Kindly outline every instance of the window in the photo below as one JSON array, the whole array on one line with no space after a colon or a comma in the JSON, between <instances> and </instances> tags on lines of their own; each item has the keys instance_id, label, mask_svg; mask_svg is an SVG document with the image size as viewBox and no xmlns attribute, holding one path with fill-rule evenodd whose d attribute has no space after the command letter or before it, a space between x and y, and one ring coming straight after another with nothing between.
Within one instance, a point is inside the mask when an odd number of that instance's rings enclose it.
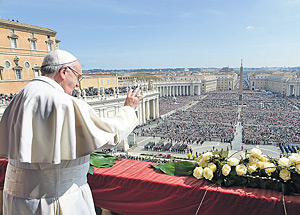
<instances>
[{"instance_id":1,"label":"window","mask_svg":"<svg viewBox=\"0 0 300 215\"><path fill-rule=\"evenodd\" d=\"M115 80L114 78L113 83L116 84L116 79Z\"/></svg>"},{"instance_id":2,"label":"window","mask_svg":"<svg viewBox=\"0 0 300 215\"><path fill-rule=\"evenodd\" d=\"M52 51L52 44L50 43L47 44L48 51Z\"/></svg>"},{"instance_id":3,"label":"window","mask_svg":"<svg viewBox=\"0 0 300 215\"><path fill-rule=\"evenodd\" d=\"M30 36L33 37L34 37L34 33L30 33Z\"/></svg>"},{"instance_id":4,"label":"window","mask_svg":"<svg viewBox=\"0 0 300 215\"><path fill-rule=\"evenodd\" d=\"M13 48L17 48L17 39L16 38L12 38L10 39L11 43L11 47Z\"/></svg>"},{"instance_id":5,"label":"window","mask_svg":"<svg viewBox=\"0 0 300 215\"><path fill-rule=\"evenodd\" d=\"M19 69L17 69L15 70L16 74L16 79L21 79L21 70Z\"/></svg>"},{"instance_id":6,"label":"window","mask_svg":"<svg viewBox=\"0 0 300 215\"><path fill-rule=\"evenodd\" d=\"M3 80L3 71L4 67L0 66L0 80Z\"/></svg>"},{"instance_id":7,"label":"window","mask_svg":"<svg viewBox=\"0 0 300 215\"><path fill-rule=\"evenodd\" d=\"M40 76L39 71L40 70L36 69L34 71L34 76L35 78L39 76Z\"/></svg>"},{"instance_id":8,"label":"window","mask_svg":"<svg viewBox=\"0 0 300 215\"><path fill-rule=\"evenodd\" d=\"M28 69L30 68L30 64L27 60L24 64L25 68Z\"/></svg>"},{"instance_id":9,"label":"window","mask_svg":"<svg viewBox=\"0 0 300 215\"><path fill-rule=\"evenodd\" d=\"M110 84L110 80L107 80L107 84L109 85Z\"/></svg>"},{"instance_id":10,"label":"window","mask_svg":"<svg viewBox=\"0 0 300 215\"><path fill-rule=\"evenodd\" d=\"M10 29L10 33L14 33L14 29Z\"/></svg>"},{"instance_id":11,"label":"window","mask_svg":"<svg viewBox=\"0 0 300 215\"><path fill-rule=\"evenodd\" d=\"M5 65L6 68L10 68L11 64L9 61L5 61L4 65Z\"/></svg>"},{"instance_id":12,"label":"window","mask_svg":"<svg viewBox=\"0 0 300 215\"><path fill-rule=\"evenodd\" d=\"M101 85L104 85L104 81L102 79L101 81Z\"/></svg>"},{"instance_id":13,"label":"window","mask_svg":"<svg viewBox=\"0 0 300 215\"><path fill-rule=\"evenodd\" d=\"M51 39L49 35L46 37L49 38L45 41L47 45L47 50L50 51L48 52L53 51L53 47L54 41L52 40Z\"/></svg>"},{"instance_id":14,"label":"window","mask_svg":"<svg viewBox=\"0 0 300 215\"><path fill-rule=\"evenodd\" d=\"M32 50L36 50L36 42L35 41L31 41L30 43L31 47Z\"/></svg>"}]
</instances>

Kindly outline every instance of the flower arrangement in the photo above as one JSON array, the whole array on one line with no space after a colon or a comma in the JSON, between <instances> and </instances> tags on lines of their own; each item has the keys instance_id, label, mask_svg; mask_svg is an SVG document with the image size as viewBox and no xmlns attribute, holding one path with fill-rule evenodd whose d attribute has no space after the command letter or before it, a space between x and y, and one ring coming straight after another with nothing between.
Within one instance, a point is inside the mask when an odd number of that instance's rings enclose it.
<instances>
[{"instance_id":1,"label":"flower arrangement","mask_svg":"<svg viewBox=\"0 0 300 215\"><path fill-rule=\"evenodd\" d=\"M208 152L200 156L197 160L197 162L183 161L175 162L173 166L169 164L170 167L174 168L174 171L168 172L174 175L188 175L191 171L191 175L198 179L202 179L203 178L224 187L235 186L233 185L267 189L273 189L284 193L285 194L300 194L300 154L293 153L288 157L283 157L279 159L270 158L262 154L261 150L257 148L253 148L249 153L245 152L245 156L239 159L232 156L228 157L227 151ZM159 165L151 165L154 167L162 171L167 171L161 169ZM186 164L186 162L193 163L191 164Z\"/></svg>"}]
</instances>

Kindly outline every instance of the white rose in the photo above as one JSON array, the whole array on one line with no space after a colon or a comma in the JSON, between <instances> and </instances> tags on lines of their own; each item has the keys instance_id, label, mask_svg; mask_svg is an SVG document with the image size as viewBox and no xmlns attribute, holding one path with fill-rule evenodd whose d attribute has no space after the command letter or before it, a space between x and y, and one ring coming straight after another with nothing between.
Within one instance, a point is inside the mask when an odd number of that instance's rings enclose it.
<instances>
[{"instance_id":1,"label":"white rose","mask_svg":"<svg viewBox=\"0 0 300 215\"><path fill-rule=\"evenodd\" d=\"M265 156L263 155L259 157L259 160L263 162L269 162L269 159Z\"/></svg>"},{"instance_id":2,"label":"white rose","mask_svg":"<svg viewBox=\"0 0 300 215\"><path fill-rule=\"evenodd\" d=\"M295 167L298 174L300 174L300 164L297 164Z\"/></svg>"},{"instance_id":3,"label":"white rose","mask_svg":"<svg viewBox=\"0 0 300 215\"><path fill-rule=\"evenodd\" d=\"M222 173L224 176L228 176L231 171L231 166L230 166L227 164L225 164L222 168Z\"/></svg>"},{"instance_id":4,"label":"white rose","mask_svg":"<svg viewBox=\"0 0 300 215\"><path fill-rule=\"evenodd\" d=\"M257 167L261 169L264 169L265 167L265 162L260 161L258 162L257 163Z\"/></svg>"},{"instance_id":5,"label":"white rose","mask_svg":"<svg viewBox=\"0 0 300 215\"><path fill-rule=\"evenodd\" d=\"M291 163L290 159L286 158L287 157L283 157L281 158L280 158L278 162L279 166L284 167L288 167L292 164Z\"/></svg>"},{"instance_id":6,"label":"white rose","mask_svg":"<svg viewBox=\"0 0 300 215\"><path fill-rule=\"evenodd\" d=\"M300 162L300 154L293 153L293 154L289 156L289 160L290 160L292 165L295 164L299 164Z\"/></svg>"},{"instance_id":7,"label":"white rose","mask_svg":"<svg viewBox=\"0 0 300 215\"><path fill-rule=\"evenodd\" d=\"M257 162L257 157L254 155L250 154L249 157L249 161L250 163L255 162Z\"/></svg>"},{"instance_id":8,"label":"white rose","mask_svg":"<svg viewBox=\"0 0 300 215\"><path fill-rule=\"evenodd\" d=\"M210 168L214 173L217 169L217 166L213 163L212 162L208 163L208 168Z\"/></svg>"},{"instance_id":9,"label":"white rose","mask_svg":"<svg viewBox=\"0 0 300 215\"><path fill-rule=\"evenodd\" d=\"M270 176L271 176L271 175L276 169L276 168L275 164L270 162L266 162L264 166L265 169L264 169L266 173Z\"/></svg>"},{"instance_id":10,"label":"white rose","mask_svg":"<svg viewBox=\"0 0 300 215\"><path fill-rule=\"evenodd\" d=\"M233 166L237 166L239 164L239 160L236 158L232 157L228 159L228 165Z\"/></svg>"},{"instance_id":11,"label":"white rose","mask_svg":"<svg viewBox=\"0 0 300 215\"><path fill-rule=\"evenodd\" d=\"M247 167L249 173L251 174L257 170L257 166L256 162L251 162L253 163L249 163Z\"/></svg>"},{"instance_id":12,"label":"white rose","mask_svg":"<svg viewBox=\"0 0 300 215\"><path fill-rule=\"evenodd\" d=\"M239 164L241 165L237 165L236 168L237 175L242 176L246 174L247 172L247 167L243 164Z\"/></svg>"},{"instance_id":13,"label":"white rose","mask_svg":"<svg viewBox=\"0 0 300 215\"><path fill-rule=\"evenodd\" d=\"M206 160L206 161L210 159L213 155L212 152L205 152L207 153L203 154L202 159Z\"/></svg>"},{"instance_id":14,"label":"white rose","mask_svg":"<svg viewBox=\"0 0 300 215\"><path fill-rule=\"evenodd\" d=\"M201 160L200 158L199 165L199 166L203 167L203 168L208 166L208 161L202 158Z\"/></svg>"},{"instance_id":15,"label":"white rose","mask_svg":"<svg viewBox=\"0 0 300 215\"><path fill-rule=\"evenodd\" d=\"M280 175L279 173L280 178L281 178L285 181L287 181L291 179L291 175L289 171L287 169L283 169L280 171Z\"/></svg>"},{"instance_id":16,"label":"white rose","mask_svg":"<svg viewBox=\"0 0 300 215\"><path fill-rule=\"evenodd\" d=\"M204 178L203 177L203 168L201 167L196 167L193 172L193 176L197 178L198 179Z\"/></svg>"},{"instance_id":17,"label":"white rose","mask_svg":"<svg viewBox=\"0 0 300 215\"><path fill-rule=\"evenodd\" d=\"M260 149L256 148L253 148L251 151L251 155L255 156L253 157L257 157L261 156L262 153Z\"/></svg>"},{"instance_id":18,"label":"white rose","mask_svg":"<svg viewBox=\"0 0 300 215\"><path fill-rule=\"evenodd\" d=\"M210 168L206 167L205 167L203 171L203 175L205 179L211 180L213 177L213 172Z\"/></svg>"}]
</instances>

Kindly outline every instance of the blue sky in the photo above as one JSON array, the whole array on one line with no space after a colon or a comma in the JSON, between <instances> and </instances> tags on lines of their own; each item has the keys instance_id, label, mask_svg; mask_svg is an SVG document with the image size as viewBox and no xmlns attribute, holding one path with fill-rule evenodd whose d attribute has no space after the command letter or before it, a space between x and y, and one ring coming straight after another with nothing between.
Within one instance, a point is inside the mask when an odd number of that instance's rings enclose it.
<instances>
[{"instance_id":1,"label":"blue sky","mask_svg":"<svg viewBox=\"0 0 300 215\"><path fill-rule=\"evenodd\" d=\"M61 40L60 48L73 53L80 61L84 69L98 68L103 69L163 68L190 67L239 67L242 58L245 67L300 66L300 0L41 0L0 0L0 15L2 19L14 19L20 22L49 28L57 32L56 38Z\"/></svg>"}]
</instances>

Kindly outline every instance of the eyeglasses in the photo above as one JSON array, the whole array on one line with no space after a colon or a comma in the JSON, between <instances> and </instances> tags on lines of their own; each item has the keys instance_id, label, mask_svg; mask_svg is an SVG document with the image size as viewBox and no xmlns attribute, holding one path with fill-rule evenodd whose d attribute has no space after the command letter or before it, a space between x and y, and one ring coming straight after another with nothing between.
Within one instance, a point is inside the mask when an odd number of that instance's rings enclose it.
<instances>
[{"instance_id":1,"label":"eyeglasses","mask_svg":"<svg viewBox=\"0 0 300 215\"><path fill-rule=\"evenodd\" d=\"M83 76L79 73L73 69L69 66L68 65L68 69L70 69L77 77L79 83L83 78Z\"/></svg>"}]
</instances>

